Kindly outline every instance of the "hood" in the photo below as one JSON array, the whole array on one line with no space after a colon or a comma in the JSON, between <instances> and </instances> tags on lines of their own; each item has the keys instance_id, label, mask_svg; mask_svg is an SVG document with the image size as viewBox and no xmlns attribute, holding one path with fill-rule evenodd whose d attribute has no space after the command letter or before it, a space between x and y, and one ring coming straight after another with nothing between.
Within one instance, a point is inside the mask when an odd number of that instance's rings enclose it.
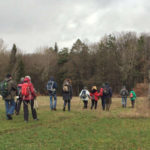
<instances>
[{"instance_id":1,"label":"hood","mask_svg":"<svg viewBox=\"0 0 150 150\"><path fill-rule=\"evenodd\" d=\"M54 77L50 77L50 80L53 81L54 81Z\"/></svg>"},{"instance_id":2,"label":"hood","mask_svg":"<svg viewBox=\"0 0 150 150\"><path fill-rule=\"evenodd\" d=\"M27 77L25 77L24 80L24 82L30 82L30 79Z\"/></svg>"}]
</instances>

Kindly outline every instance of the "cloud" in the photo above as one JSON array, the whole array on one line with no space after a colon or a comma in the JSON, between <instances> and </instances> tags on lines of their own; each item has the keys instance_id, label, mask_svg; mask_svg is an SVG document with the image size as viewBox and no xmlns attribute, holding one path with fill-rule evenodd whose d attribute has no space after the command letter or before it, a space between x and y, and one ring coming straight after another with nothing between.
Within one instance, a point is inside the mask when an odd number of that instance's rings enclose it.
<instances>
[{"instance_id":1,"label":"cloud","mask_svg":"<svg viewBox=\"0 0 150 150\"><path fill-rule=\"evenodd\" d=\"M8 49L14 43L25 52L33 52L37 47L44 46L53 46L55 42L58 42L58 46L61 48L65 46L66 47L70 47L77 38L81 38L81 40L88 39L93 42L99 40L103 36L110 33L115 32L128 31L145 32L149 32L150 21L149 20L150 15L149 8L150 10L150 5L147 0L127 0L123 1L119 0L79 0L73 1L75 0L28 0L24 1L16 0L0 0L0 11L1 9L0 18L0 36L8 45Z\"/></svg>"}]
</instances>

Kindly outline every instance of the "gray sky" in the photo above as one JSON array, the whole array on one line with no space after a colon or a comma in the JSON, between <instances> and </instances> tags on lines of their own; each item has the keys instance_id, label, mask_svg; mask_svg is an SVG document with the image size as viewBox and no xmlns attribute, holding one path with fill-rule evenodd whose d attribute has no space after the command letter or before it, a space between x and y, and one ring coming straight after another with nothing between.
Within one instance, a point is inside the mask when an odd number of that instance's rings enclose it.
<instances>
[{"instance_id":1,"label":"gray sky","mask_svg":"<svg viewBox=\"0 0 150 150\"><path fill-rule=\"evenodd\" d=\"M138 33L145 32L150 32L150 2L147 0L82 0L0 0L0 38L2 38L7 46L7 48L11 48L14 42L23 52L34 52L36 48L47 46L53 46L56 41L58 44L59 48L66 47L71 47L78 37L79 38L84 41L86 38L91 42L97 42L106 34L125 31L134 31Z\"/></svg>"}]
</instances>

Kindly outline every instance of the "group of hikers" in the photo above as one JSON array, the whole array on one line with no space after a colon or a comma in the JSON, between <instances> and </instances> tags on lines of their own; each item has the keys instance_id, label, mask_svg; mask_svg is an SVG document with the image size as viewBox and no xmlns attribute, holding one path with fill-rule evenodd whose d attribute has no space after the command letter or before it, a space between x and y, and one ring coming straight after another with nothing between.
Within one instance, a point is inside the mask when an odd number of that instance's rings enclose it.
<instances>
[{"instance_id":1,"label":"group of hikers","mask_svg":"<svg viewBox=\"0 0 150 150\"><path fill-rule=\"evenodd\" d=\"M28 104L30 105L32 113L32 116L34 120L38 120L37 115L36 109L35 109L34 105L36 97L36 91L31 81L31 77L29 76L22 77L19 84L17 85L15 81L12 78L11 74L7 74L5 80L0 83L0 93L5 101L6 115L6 119L8 120L12 120L12 116L15 112L16 115L19 115L21 104L23 101L24 121L28 123L29 117ZM109 85L108 83L104 83L101 88L98 90L96 86L93 86L89 92L86 86L81 91L79 95L80 99L82 100L84 105L82 109L87 109L88 107L88 101L91 100L91 109L97 109L98 100L101 99L102 109L108 111L109 111L111 105L112 99L112 89ZM72 83L70 79L65 79L62 86L62 95L64 102L63 107L63 111L67 110L66 109L66 105L68 105L68 111L70 111L71 107L71 100L73 95L72 88ZM53 77L50 77L50 79L47 84L46 88L49 94L50 100L50 109L56 111L57 101L57 91L58 87L56 82ZM128 95L129 95L131 100L132 108L134 108L135 101L136 97L134 90L131 90L129 94L127 88L126 90L125 86L121 89L120 94L122 98L122 107L125 108L127 104L127 99ZM16 103L15 101L15 95L17 99Z\"/></svg>"}]
</instances>

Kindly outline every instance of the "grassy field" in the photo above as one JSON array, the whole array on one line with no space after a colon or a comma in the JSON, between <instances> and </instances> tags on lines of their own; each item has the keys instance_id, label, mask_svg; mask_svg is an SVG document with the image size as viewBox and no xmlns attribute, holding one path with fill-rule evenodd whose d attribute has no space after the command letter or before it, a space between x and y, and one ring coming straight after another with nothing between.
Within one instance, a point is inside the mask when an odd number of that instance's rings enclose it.
<instances>
[{"instance_id":1,"label":"grassy field","mask_svg":"<svg viewBox=\"0 0 150 150\"><path fill-rule=\"evenodd\" d=\"M0 150L150 150L150 120L149 115L144 108L142 112L143 107L138 107L143 105L145 101L144 98L137 98L136 108L132 109L130 106L130 102L128 99L128 107L125 109L121 108L121 99L117 98L113 98L110 112L102 111L101 106L99 101L97 110L83 110L82 107L83 105L79 98L73 98L71 105L71 112L63 112L62 109L63 103L62 98L58 98L57 112L50 111L49 106L49 97L38 97L39 110L37 110L39 121L33 121L30 110L30 119L28 124L23 121L23 112L21 108L21 114L18 116L13 115L13 120L9 121L5 119L4 101L0 100Z\"/></svg>"}]
</instances>

